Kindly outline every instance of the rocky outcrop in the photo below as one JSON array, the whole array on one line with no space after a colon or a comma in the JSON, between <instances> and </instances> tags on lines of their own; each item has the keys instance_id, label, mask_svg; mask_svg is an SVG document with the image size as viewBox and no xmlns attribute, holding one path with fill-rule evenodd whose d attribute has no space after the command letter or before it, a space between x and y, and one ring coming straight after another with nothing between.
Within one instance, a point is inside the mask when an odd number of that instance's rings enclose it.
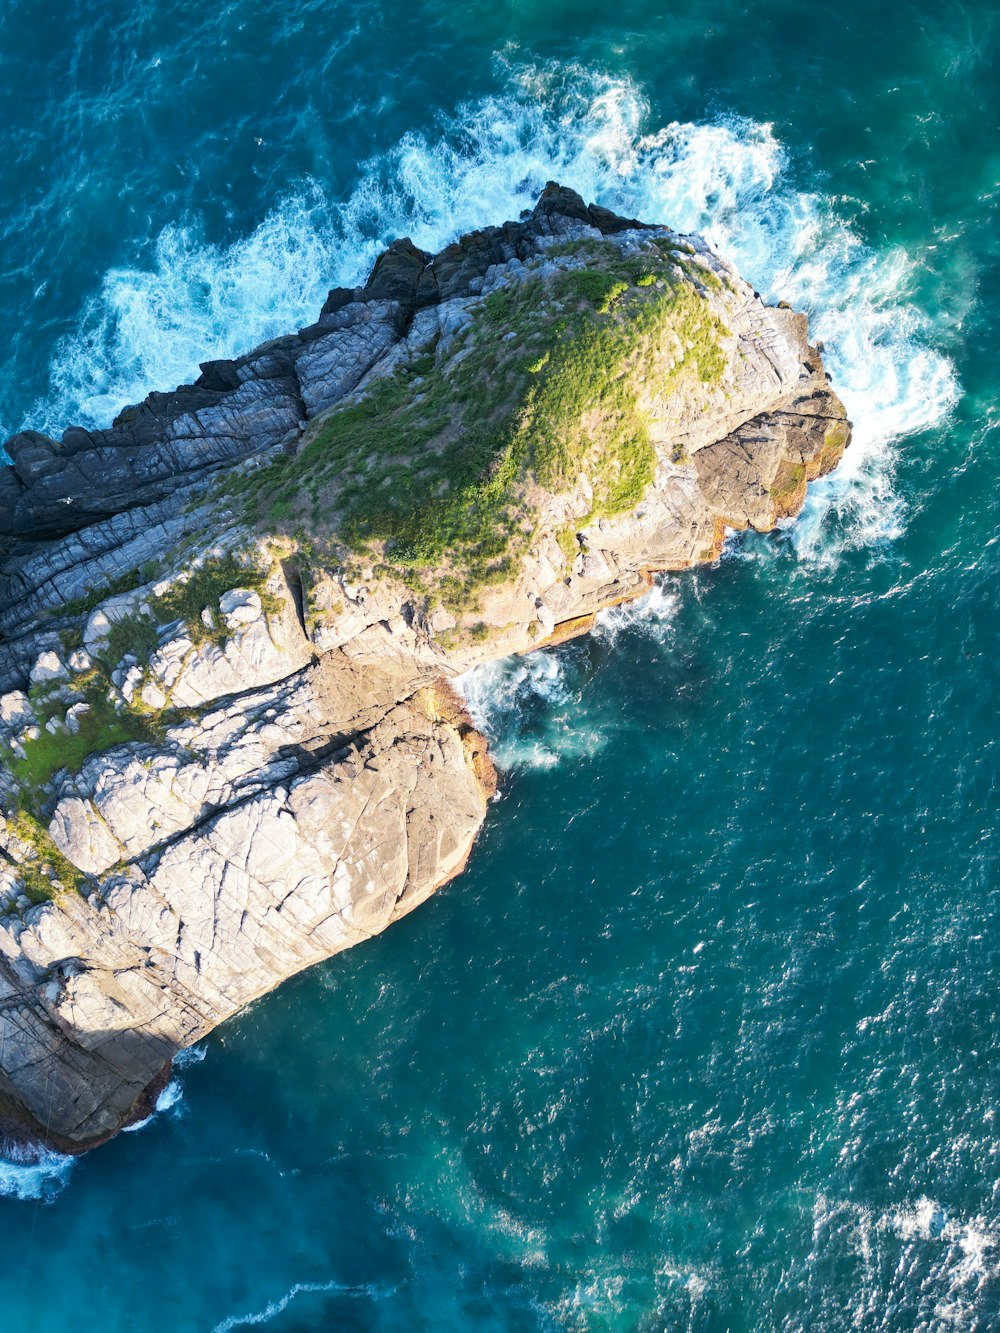
<instances>
[{"instance_id":1,"label":"rocky outcrop","mask_svg":"<svg viewBox=\"0 0 1000 1333\"><path fill-rule=\"evenodd\" d=\"M837 465L851 431L799 313L766 306L726 262L698 239L619 217L551 184L529 216L469 235L433 256L402 240L381 255L365 288L332 291L316 324L231 361L206 363L196 384L150 397L103 431L68 430L59 442L29 431L7 442L12 465L0 470L0 1089L4 1123L71 1152L91 1147L143 1112L170 1058L288 976L383 929L460 871L484 817L494 780L486 749L448 683L479 661L552 643L587 628L598 609L642 593L652 573L716 558L727 527L767 529L800 507L808 481Z\"/></svg>"}]
</instances>

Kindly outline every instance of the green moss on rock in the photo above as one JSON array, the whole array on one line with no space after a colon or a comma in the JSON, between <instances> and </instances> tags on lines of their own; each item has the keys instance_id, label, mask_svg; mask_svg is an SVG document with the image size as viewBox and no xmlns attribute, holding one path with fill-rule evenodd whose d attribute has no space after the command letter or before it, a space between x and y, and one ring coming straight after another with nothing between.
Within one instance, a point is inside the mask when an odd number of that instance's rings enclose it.
<instances>
[{"instance_id":1,"label":"green moss on rock","mask_svg":"<svg viewBox=\"0 0 1000 1333\"><path fill-rule=\"evenodd\" d=\"M123 616L112 624L106 641L96 653L93 665L64 682L70 698L68 705L59 686L34 687L30 695L32 709L41 727L39 736L21 742L22 756L0 744L0 758L18 782L24 802L36 811L41 808L51 781L60 770L77 774L90 756L129 742L159 743L173 709L147 709L136 690L132 703L125 706L112 685L112 673L126 657L145 667L157 648L161 626L180 620L193 643L213 642L222 647L229 635L218 606L222 594L236 587L256 590L266 614L276 614L281 608L281 600L265 590L270 571L260 562L231 552L202 562L187 581L174 583L162 596L148 598L148 610ZM75 732L63 725L68 707L77 702L87 703L87 710L77 715ZM44 725L54 718L62 723L53 734ZM211 626L202 614L207 608Z\"/></svg>"},{"instance_id":2,"label":"green moss on rock","mask_svg":"<svg viewBox=\"0 0 1000 1333\"><path fill-rule=\"evenodd\" d=\"M26 897L33 904L57 900L60 894L66 892L85 892L86 876L59 851L46 829L27 811L21 810L8 822L15 835L29 850L28 860L17 864L17 873Z\"/></svg>"},{"instance_id":3,"label":"green moss on rock","mask_svg":"<svg viewBox=\"0 0 1000 1333\"><path fill-rule=\"evenodd\" d=\"M612 243L585 241L552 250L584 259L587 265L506 285L477 304L459 345L442 359L431 346L388 378L375 381L361 399L337 407L317 423L298 451L245 478L240 485L245 517L330 548L342 559L361 554L413 587L461 610L475 606L482 588L511 577L535 530L542 493L567 493L586 475L593 493L593 512L579 524L633 510L654 477L656 457L638 388L655 369L662 392L683 375L705 386L719 381L726 363L719 341L726 331L689 280L677 278L674 252L650 248L624 256Z\"/></svg>"},{"instance_id":4,"label":"green moss on rock","mask_svg":"<svg viewBox=\"0 0 1000 1333\"><path fill-rule=\"evenodd\" d=\"M64 719L67 705L59 701L45 703L32 696L33 709L41 724L40 735L22 741L23 755L16 755L6 747L0 747L3 762L17 781L25 806L37 811L44 802L51 779L61 770L76 774L90 756L125 743L139 741L154 742L162 738L162 728L157 717L129 708L116 709L110 696L111 682L107 669L99 665L68 682L76 702L85 702L89 708L77 717L77 730L71 733L63 724L53 733L46 729L45 723L53 718Z\"/></svg>"}]
</instances>

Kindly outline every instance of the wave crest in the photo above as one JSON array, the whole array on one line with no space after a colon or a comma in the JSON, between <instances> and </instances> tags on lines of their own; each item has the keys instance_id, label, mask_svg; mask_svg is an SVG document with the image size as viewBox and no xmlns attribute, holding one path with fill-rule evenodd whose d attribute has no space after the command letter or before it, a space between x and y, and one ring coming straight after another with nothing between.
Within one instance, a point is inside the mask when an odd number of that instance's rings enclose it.
<instances>
[{"instance_id":1,"label":"wave crest","mask_svg":"<svg viewBox=\"0 0 1000 1333\"><path fill-rule=\"evenodd\" d=\"M57 1153L42 1148L27 1150L11 1145L5 1145L0 1148L0 1196L25 1201L52 1202L67 1184L76 1159L71 1156Z\"/></svg>"},{"instance_id":2,"label":"wave crest","mask_svg":"<svg viewBox=\"0 0 1000 1333\"><path fill-rule=\"evenodd\" d=\"M954 366L932 346L933 324L914 301L915 265L901 249L878 254L860 241L831 198L798 187L786 152L769 125L736 116L650 128L650 108L632 82L572 65L506 66L509 91L464 106L430 133L412 132L360 169L359 181L348 199L333 202L315 181L280 203L252 234L225 248L206 242L196 221L164 230L145 264L110 271L84 312L78 334L60 343L51 370L51 393L31 411L29 423L56 432L71 421L104 426L121 407L194 376L200 360L234 355L315 318L328 287L361 282L379 250L396 236L409 235L422 247L434 250L465 231L520 214L552 177L617 210L704 234L771 300L785 299L807 312L855 427L855 442L837 473L812 488L804 517L793 527L792 542L802 558L830 559L845 549L893 538L903 529L903 505L892 485L899 437L940 424L960 396Z\"/></svg>"}]
</instances>

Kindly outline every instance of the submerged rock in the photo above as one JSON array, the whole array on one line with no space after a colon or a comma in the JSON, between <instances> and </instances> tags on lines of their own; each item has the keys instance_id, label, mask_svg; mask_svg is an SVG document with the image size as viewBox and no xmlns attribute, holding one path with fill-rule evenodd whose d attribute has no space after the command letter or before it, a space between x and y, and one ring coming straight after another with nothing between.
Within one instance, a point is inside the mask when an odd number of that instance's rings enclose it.
<instances>
[{"instance_id":1,"label":"submerged rock","mask_svg":"<svg viewBox=\"0 0 1000 1333\"><path fill-rule=\"evenodd\" d=\"M727 527L768 529L801 506L808 481L837 465L851 432L800 314L766 305L702 240L619 217L551 184L528 217L468 235L433 257L403 239L381 256L365 288L332 291L317 323L232 361L206 363L197 384L150 396L104 431L67 430L60 442L28 431L7 444L14 464L0 470L0 1105L3 1122L65 1150L84 1151L144 1113L171 1057L290 975L382 930L462 869L495 785L486 747L446 682L478 662L585 632L599 608L641 594L655 572L716 558Z\"/></svg>"}]
</instances>

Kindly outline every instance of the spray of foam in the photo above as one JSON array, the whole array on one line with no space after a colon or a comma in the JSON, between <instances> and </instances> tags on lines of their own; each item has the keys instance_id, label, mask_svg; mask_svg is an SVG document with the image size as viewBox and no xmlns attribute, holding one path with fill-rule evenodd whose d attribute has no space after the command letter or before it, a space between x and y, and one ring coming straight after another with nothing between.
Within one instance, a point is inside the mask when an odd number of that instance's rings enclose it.
<instances>
[{"instance_id":1,"label":"spray of foam","mask_svg":"<svg viewBox=\"0 0 1000 1333\"><path fill-rule=\"evenodd\" d=\"M307 1282L297 1283L278 1299L269 1303L263 1310L249 1314L228 1316L215 1326L212 1333L229 1333L236 1329L267 1324L284 1312L293 1301L302 1295L334 1293L341 1296L379 1300L392 1293L392 1289L384 1289L373 1285L351 1286L334 1281L324 1282Z\"/></svg>"},{"instance_id":2,"label":"spray of foam","mask_svg":"<svg viewBox=\"0 0 1000 1333\"><path fill-rule=\"evenodd\" d=\"M510 657L476 667L454 682L463 695L476 725L493 742L492 757L500 769L556 767L561 759L585 750L592 752L601 745L601 736L581 731L575 710L565 708L579 699L570 649L536 652L527 657Z\"/></svg>"},{"instance_id":3,"label":"spray of foam","mask_svg":"<svg viewBox=\"0 0 1000 1333\"><path fill-rule=\"evenodd\" d=\"M820 1195L813 1208L813 1241L815 1254L840 1239L847 1240L861 1262L857 1298L858 1314L870 1311L874 1303L891 1311L898 1305L907 1307L908 1326L924 1328L979 1328L983 1301L999 1275L997 1222L980 1217L964 1218L952 1214L942 1203L924 1196L895 1210L880 1212L846 1201L835 1202ZM909 1308L913 1292L917 1293L918 1309Z\"/></svg>"},{"instance_id":4,"label":"spray of foam","mask_svg":"<svg viewBox=\"0 0 1000 1333\"><path fill-rule=\"evenodd\" d=\"M0 1146L0 1197L51 1202L67 1184L75 1161L74 1157L40 1149L26 1150L17 1146ZM149 1125L155 1117L165 1114L175 1116L183 1114L183 1090L180 1078L174 1077L159 1095L152 1115L135 1125L126 1127L125 1132L135 1132ZM174 1060L175 1073L179 1073L205 1058L207 1047L203 1044L181 1052Z\"/></svg>"},{"instance_id":5,"label":"spray of foam","mask_svg":"<svg viewBox=\"0 0 1000 1333\"><path fill-rule=\"evenodd\" d=\"M225 249L206 243L196 224L171 226L162 232L145 267L111 269L84 312L80 331L60 343L52 367L50 396L31 411L28 423L58 433L71 421L90 427L105 427L122 407L142 399L151 389L168 390L196 375L201 361L232 356L272 337L289 332L317 314L327 291L322 277L329 264L329 240L319 224L323 199L313 188L300 198L288 200L251 234Z\"/></svg>"},{"instance_id":6,"label":"spray of foam","mask_svg":"<svg viewBox=\"0 0 1000 1333\"><path fill-rule=\"evenodd\" d=\"M158 1095L152 1114L132 1125L124 1127L123 1132L138 1132L150 1125L158 1116L166 1115L172 1118L179 1118L185 1114L183 1083L179 1077L173 1077ZM204 1044L182 1050L173 1059L173 1072L179 1074L192 1065L202 1062L207 1054L208 1046Z\"/></svg>"},{"instance_id":7,"label":"spray of foam","mask_svg":"<svg viewBox=\"0 0 1000 1333\"><path fill-rule=\"evenodd\" d=\"M892 487L895 439L941 422L959 396L953 366L929 344L933 328L913 302L914 265L902 250L876 254L859 240L828 198L797 188L784 150L769 126L734 116L709 124L672 124L652 129L647 102L632 83L571 65L507 66L508 92L464 106L430 133L412 133L361 168L359 183L346 201L330 202L315 182L279 205L251 235L224 249L205 242L195 224L167 228L142 266L111 270L83 315L80 333L59 346L52 370L52 393L34 408L27 423L57 432L70 421L103 426L125 404L189 378L205 357L230 356L315 318L328 286L361 282L381 247L404 233L426 248L438 248L456 235L530 208L546 179L556 178L612 208L707 235L770 300L785 299L811 314L813 335L825 342L828 365L856 425L855 443L835 477L817 486L791 540L802 557L828 558L841 549L891 537L899 532L903 513Z\"/></svg>"},{"instance_id":8,"label":"spray of foam","mask_svg":"<svg viewBox=\"0 0 1000 1333\"><path fill-rule=\"evenodd\" d=\"M40 1149L29 1152L14 1146L4 1146L0 1152L0 1196L25 1201L52 1202L66 1185L76 1158Z\"/></svg>"},{"instance_id":9,"label":"spray of foam","mask_svg":"<svg viewBox=\"0 0 1000 1333\"><path fill-rule=\"evenodd\" d=\"M555 767L562 760L599 749L606 739L598 732L581 730L578 712L565 707L579 701L581 688L576 651L572 646L535 652L526 657L511 657L472 668L455 682L478 728L492 741L492 756L500 769ZM637 630L665 643L669 640L680 597L671 583L662 580L639 600L603 611L598 615L594 635L611 645L623 630Z\"/></svg>"},{"instance_id":10,"label":"spray of foam","mask_svg":"<svg viewBox=\"0 0 1000 1333\"><path fill-rule=\"evenodd\" d=\"M622 631L638 629L662 642L667 642L673 628L674 620L679 604L679 596L673 583L662 579L642 598L600 612L597 617L595 635L612 644Z\"/></svg>"}]
</instances>

